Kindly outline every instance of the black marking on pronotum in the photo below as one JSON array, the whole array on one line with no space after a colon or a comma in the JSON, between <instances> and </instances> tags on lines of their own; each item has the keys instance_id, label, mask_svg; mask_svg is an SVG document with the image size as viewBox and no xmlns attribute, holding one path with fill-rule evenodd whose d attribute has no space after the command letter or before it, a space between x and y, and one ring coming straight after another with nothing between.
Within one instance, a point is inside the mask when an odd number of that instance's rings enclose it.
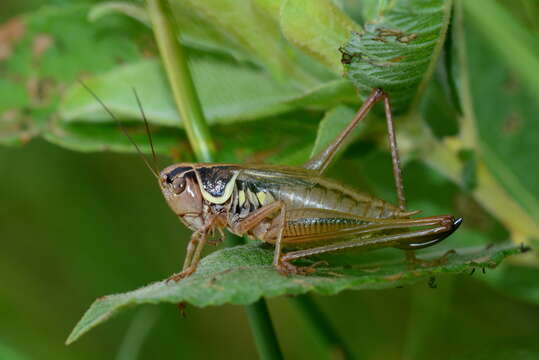
<instances>
[{"instance_id":1,"label":"black marking on pronotum","mask_svg":"<svg viewBox=\"0 0 539 360\"><path fill-rule=\"evenodd\" d=\"M168 184L172 183L175 176L179 174L181 174L187 171L193 170L193 167L189 166L185 167L181 166L179 166L177 167L168 173L166 175L166 181Z\"/></svg>"},{"instance_id":2,"label":"black marking on pronotum","mask_svg":"<svg viewBox=\"0 0 539 360\"><path fill-rule=\"evenodd\" d=\"M212 167L202 167L196 169L200 177L202 184L200 184L204 190L212 196L216 197L220 197L224 195L225 190L226 186L231 180L234 176L234 171L230 171L234 168L227 166L214 166Z\"/></svg>"}]
</instances>

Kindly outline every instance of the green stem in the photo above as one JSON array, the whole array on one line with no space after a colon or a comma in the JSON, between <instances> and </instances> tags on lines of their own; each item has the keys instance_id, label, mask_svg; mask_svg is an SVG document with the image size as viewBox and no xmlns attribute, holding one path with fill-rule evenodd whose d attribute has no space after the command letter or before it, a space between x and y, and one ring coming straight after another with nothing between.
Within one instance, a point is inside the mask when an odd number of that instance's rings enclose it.
<instances>
[{"instance_id":1,"label":"green stem","mask_svg":"<svg viewBox=\"0 0 539 360\"><path fill-rule=\"evenodd\" d=\"M215 150L215 146L211 138L189 68L187 59L181 45L177 40L177 28L166 0L147 0L147 9L152 25L154 34L173 95L176 105L187 133L189 141L198 160L206 162L211 162Z\"/></svg>"},{"instance_id":2,"label":"green stem","mask_svg":"<svg viewBox=\"0 0 539 360\"><path fill-rule=\"evenodd\" d=\"M258 351L260 359L267 360L278 360L283 358L271 320L267 305L265 300L261 299L253 304L246 306L246 311Z\"/></svg>"},{"instance_id":3,"label":"green stem","mask_svg":"<svg viewBox=\"0 0 539 360\"><path fill-rule=\"evenodd\" d=\"M212 162L215 151L215 146L211 138L198 96L189 69L186 55L177 39L178 28L175 26L171 11L166 0L147 0L147 8L160 53L172 90L175 102L187 132L188 138L198 161ZM255 303L246 307L246 311L259 354L261 359L282 359L282 355L268 310L265 299L261 299ZM242 239L234 236L228 236L227 245L234 246L242 243Z\"/></svg>"},{"instance_id":4,"label":"green stem","mask_svg":"<svg viewBox=\"0 0 539 360\"><path fill-rule=\"evenodd\" d=\"M316 331L331 349L331 359L354 359L354 358L350 350L331 323L325 314L321 310L310 295L302 295L292 298L298 307L303 313L305 318L310 322L311 327L315 329Z\"/></svg>"},{"instance_id":5,"label":"green stem","mask_svg":"<svg viewBox=\"0 0 539 360\"><path fill-rule=\"evenodd\" d=\"M258 352L261 359L283 359L282 353L280 349L276 335L269 313L267 304L265 299L261 299L253 304L245 306L246 312L252 331ZM238 246L244 244L243 238L228 233L224 243L228 247Z\"/></svg>"}]
</instances>

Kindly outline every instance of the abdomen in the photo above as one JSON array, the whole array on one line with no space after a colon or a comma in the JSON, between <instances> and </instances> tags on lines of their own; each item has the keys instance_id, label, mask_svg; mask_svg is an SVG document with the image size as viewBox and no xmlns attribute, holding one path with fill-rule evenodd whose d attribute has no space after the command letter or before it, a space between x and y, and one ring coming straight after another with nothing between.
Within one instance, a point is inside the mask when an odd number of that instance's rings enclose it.
<instances>
[{"instance_id":1,"label":"abdomen","mask_svg":"<svg viewBox=\"0 0 539 360\"><path fill-rule=\"evenodd\" d=\"M279 167L269 167L265 168L244 169L237 179L247 185L255 193L263 191L271 194L273 199L284 201L288 210L295 209L313 208L330 210L372 218L392 218L407 215L402 213L399 208L383 200L356 191L346 187L333 180L321 177L315 172L301 168Z\"/></svg>"},{"instance_id":2,"label":"abdomen","mask_svg":"<svg viewBox=\"0 0 539 360\"><path fill-rule=\"evenodd\" d=\"M314 208L330 210L372 218L390 218L399 216L400 212L398 208L391 204L379 199L347 189L338 184L327 181L320 183L315 184L310 187L300 188L282 187L274 192L274 197L284 201L289 209Z\"/></svg>"}]
</instances>

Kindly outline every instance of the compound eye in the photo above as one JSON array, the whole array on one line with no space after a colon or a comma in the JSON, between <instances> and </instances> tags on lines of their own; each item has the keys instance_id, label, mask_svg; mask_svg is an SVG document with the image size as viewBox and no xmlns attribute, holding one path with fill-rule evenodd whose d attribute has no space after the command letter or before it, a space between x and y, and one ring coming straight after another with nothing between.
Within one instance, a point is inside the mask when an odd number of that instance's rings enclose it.
<instances>
[{"instance_id":1,"label":"compound eye","mask_svg":"<svg viewBox=\"0 0 539 360\"><path fill-rule=\"evenodd\" d=\"M186 182L185 178L182 176L174 180L173 185L173 190L175 194L180 194L185 190Z\"/></svg>"}]
</instances>

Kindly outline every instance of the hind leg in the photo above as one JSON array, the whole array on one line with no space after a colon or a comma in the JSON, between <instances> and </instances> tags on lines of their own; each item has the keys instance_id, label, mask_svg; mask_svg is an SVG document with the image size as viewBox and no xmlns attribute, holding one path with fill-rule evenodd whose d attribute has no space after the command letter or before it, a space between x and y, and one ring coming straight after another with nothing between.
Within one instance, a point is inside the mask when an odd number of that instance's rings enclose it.
<instances>
[{"instance_id":1,"label":"hind leg","mask_svg":"<svg viewBox=\"0 0 539 360\"><path fill-rule=\"evenodd\" d=\"M358 249L367 250L386 247L394 247L404 249L416 249L433 245L443 240L455 231L461 223L461 219L455 219L449 216L441 217L439 222L431 228L426 229L409 231L391 235L374 235L370 237L348 241L302 250L289 252L284 254L280 257L280 267L276 267L280 272L284 272L290 274L300 274L313 272L311 267L303 269L290 264L291 261L310 256L315 255L349 249ZM376 231L380 231L377 227Z\"/></svg>"}]
</instances>

